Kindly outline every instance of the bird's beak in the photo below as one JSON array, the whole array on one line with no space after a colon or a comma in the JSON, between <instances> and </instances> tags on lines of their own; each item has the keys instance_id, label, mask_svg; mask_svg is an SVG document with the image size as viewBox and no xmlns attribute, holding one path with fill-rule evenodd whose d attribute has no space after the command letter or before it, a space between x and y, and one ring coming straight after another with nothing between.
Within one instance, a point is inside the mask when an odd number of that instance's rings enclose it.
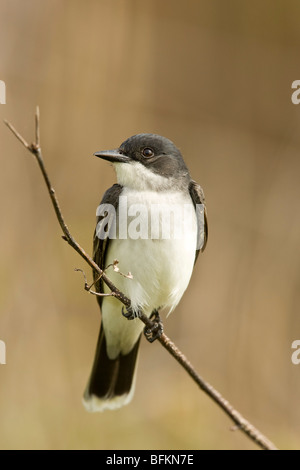
<instances>
[{"instance_id":1,"label":"bird's beak","mask_svg":"<svg viewBox=\"0 0 300 470\"><path fill-rule=\"evenodd\" d=\"M126 163L130 161L130 159L127 155L120 153L120 149L114 149L112 150L111 150L95 152L94 155L103 159L109 161L113 163Z\"/></svg>"}]
</instances>

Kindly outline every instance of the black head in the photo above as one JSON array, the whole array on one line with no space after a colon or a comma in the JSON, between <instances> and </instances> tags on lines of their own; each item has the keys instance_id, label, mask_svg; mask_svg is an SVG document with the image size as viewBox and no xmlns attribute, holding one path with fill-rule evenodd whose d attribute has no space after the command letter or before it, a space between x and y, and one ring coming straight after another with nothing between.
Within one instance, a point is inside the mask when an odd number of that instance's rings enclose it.
<instances>
[{"instance_id":1,"label":"black head","mask_svg":"<svg viewBox=\"0 0 300 470\"><path fill-rule=\"evenodd\" d=\"M164 137L154 134L139 134L131 137L124 141L118 149L107 151L96 152L94 155L114 163L132 163L136 162L141 164L154 173L167 178L189 178L189 173L179 150L172 141Z\"/></svg>"}]
</instances>

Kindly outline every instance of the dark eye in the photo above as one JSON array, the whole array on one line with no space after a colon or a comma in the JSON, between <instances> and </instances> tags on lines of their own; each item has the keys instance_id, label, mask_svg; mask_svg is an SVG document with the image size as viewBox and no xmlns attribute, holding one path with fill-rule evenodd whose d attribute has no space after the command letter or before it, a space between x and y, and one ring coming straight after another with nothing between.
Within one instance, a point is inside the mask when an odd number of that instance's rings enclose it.
<instances>
[{"instance_id":1,"label":"dark eye","mask_svg":"<svg viewBox=\"0 0 300 470\"><path fill-rule=\"evenodd\" d=\"M146 147L147 148L144 148L142 152L143 156L148 158L153 156L154 155L154 151L150 148Z\"/></svg>"}]
</instances>

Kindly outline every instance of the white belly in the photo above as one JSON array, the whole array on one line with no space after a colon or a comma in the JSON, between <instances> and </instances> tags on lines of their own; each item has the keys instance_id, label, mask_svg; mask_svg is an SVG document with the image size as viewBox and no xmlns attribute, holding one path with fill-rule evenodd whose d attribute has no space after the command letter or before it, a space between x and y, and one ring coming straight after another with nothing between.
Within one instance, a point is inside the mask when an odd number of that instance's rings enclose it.
<instances>
[{"instance_id":1,"label":"white belly","mask_svg":"<svg viewBox=\"0 0 300 470\"><path fill-rule=\"evenodd\" d=\"M194 264L197 239L197 227L196 216L189 194L175 193L171 194L168 201L164 193L150 192L149 191L139 192L124 189L121 196L127 196L128 209L134 203L144 204L148 211L148 222L147 239L136 238L116 239L110 242L106 258L107 265L118 259L120 271L126 275L129 271L134 279L128 279L115 272L110 268L107 272L108 276L112 281L124 294L130 298L134 309L140 308L149 316L153 310L162 307L167 308L170 312L176 307L189 283ZM108 353L111 358L115 357L121 352L125 354L129 352L142 330L144 325L138 319L129 321L121 316L122 304L114 298L103 298L102 315L108 347ZM155 229L152 233L156 238L151 238L151 220L150 213L152 204L164 204L169 203L178 209L176 217L170 218L170 229L160 233ZM184 224L178 232L178 212L182 215L189 204L189 217L185 218ZM143 226L145 214L140 212L139 223L139 229ZM130 233L130 221L135 219L128 218L128 232ZM135 232L131 230L131 235L136 236ZM133 222L133 227L137 226Z\"/></svg>"}]
</instances>

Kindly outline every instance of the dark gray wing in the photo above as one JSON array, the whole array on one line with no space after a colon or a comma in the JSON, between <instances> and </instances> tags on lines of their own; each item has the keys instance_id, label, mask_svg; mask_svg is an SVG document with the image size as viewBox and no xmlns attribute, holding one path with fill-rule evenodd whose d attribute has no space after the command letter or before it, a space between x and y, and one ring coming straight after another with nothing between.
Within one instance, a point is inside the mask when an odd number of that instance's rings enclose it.
<instances>
[{"instance_id":1,"label":"dark gray wing","mask_svg":"<svg viewBox=\"0 0 300 470\"><path fill-rule=\"evenodd\" d=\"M103 270L106 266L106 256L110 238L108 233L112 233L116 227L115 215L118 208L119 201L119 197L124 187L118 184L115 184L106 191L97 210L97 215L96 228L94 233L93 248L93 258L96 264ZM103 282L101 280L96 282L96 291L103 293ZM99 277L98 273L94 270L93 275L95 280ZM102 297L97 296L98 304L102 305Z\"/></svg>"},{"instance_id":2,"label":"dark gray wing","mask_svg":"<svg viewBox=\"0 0 300 470\"><path fill-rule=\"evenodd\" d=\"M197 216L198 231L197 240L197 248L195 258L195 263L200 252L203 252L206 246L208 237L208 231L207 212L205 202L205 198L203 190L199 184L192 180L189 185L189 192L195 208Z\"/></svg>"}]
</instances>

